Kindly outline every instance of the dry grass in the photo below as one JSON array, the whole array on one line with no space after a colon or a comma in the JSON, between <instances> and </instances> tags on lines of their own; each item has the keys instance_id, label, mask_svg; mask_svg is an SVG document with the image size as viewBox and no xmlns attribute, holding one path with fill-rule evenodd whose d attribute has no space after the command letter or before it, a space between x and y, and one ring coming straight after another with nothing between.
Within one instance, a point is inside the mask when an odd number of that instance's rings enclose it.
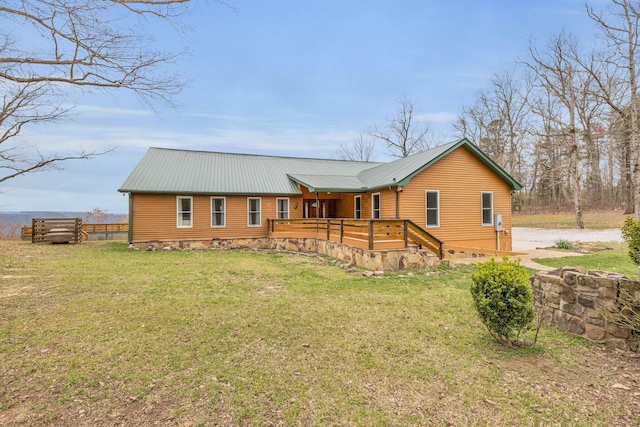
<instances>
[{"instance_id":1,"label":"dry grass","mask_svg":"<svg viewBox=\"0 0 640 427\"><path fill-rule=\"evenodd\" d=\"M561 213L557 214L540 214L530 215L514 214L512 219L514 227L530 227L535 228L566 229L575 228L575 214L571 213ZM621 211L587 212L583 213L583 220L586 228L595 230L599 229L620 228L628 215L624 215Z\"/></svg>"},{"instance_id":2,"label":"dry grass","mask_svg":"<svg viewBox=\"0 0 640 427\"><path fill-rule=\"evenodd\" d=\"M128 250L123 242L85 242L80 245L36 246L21 242L0 242L0 425L41 426L147 425L188 426L243 426L532 425L637 425L640 421L640 368L637 361L548 329L543 330L539 346L511 351L492 342L475 314L468 289L473 266L455 270L442 269L428 275L416 270L414 278L391 273L379 280L352 275L317 258L257 252L216 251L182 252L141 252ZM613 389L615 383L624 384L629 390Z\"/></svg>"}]
</instances>

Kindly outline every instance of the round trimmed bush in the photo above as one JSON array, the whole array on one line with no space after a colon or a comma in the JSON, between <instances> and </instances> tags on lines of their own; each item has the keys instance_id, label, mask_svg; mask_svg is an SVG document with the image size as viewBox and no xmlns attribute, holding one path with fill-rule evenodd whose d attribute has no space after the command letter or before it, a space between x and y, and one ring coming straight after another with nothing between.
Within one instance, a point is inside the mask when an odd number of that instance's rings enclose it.
<instances>
[{"instance_id":1,"label":"round trimmed bush","mask_svg":"<svg viewBox=\"0 0 640 427\"><path fill-rule=\"evenodd\" d=\"M631 259L636 265L640 265L640 220L636 221L629 215L621 228L623 238L624 238L628 245L629 251L629 255Z\"/></svg>"},{"instance_id":2,"label":"round trimmed bush","mask_svg":"<svg viewBox=\"0 0 640 427\"><path fill-rule=\"evenodd\" d=\"M502 262L498 262L493 258L486 262L477 265L478 271L472 275L471 293L480 318L494 339L499 342L511 347L521 344L520 338L522 333L530 328L534 319L533 298L526 269L519 264L519 260L509 260L503 255Z\"/></svg>"}]
</instances>

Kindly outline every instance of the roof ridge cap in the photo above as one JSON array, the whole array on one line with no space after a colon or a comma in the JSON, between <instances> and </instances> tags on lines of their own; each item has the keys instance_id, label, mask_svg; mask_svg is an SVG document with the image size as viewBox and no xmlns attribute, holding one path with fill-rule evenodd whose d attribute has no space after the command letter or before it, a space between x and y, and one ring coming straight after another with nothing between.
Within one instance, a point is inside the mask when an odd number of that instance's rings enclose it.
<instances>
[{"instance_id":1,"label":"roof ridge cap","mask_svg":"<svg viewBox=\"0 0 640 427\"><path fill-rule=\"evenodd\" d=\"M306 157L288 156L282 156L266 154L246 153L242 153L218 151L214 151L190 149L175 148L157 147L149 147L149 149L167 151L212 154L217 154L235 156L254 157L278 158L283 159L306 160L340 162L349 163L370 164L374 167L386 163L382 162L341 159L321 158Z\"/></svg>"}]
</instances>

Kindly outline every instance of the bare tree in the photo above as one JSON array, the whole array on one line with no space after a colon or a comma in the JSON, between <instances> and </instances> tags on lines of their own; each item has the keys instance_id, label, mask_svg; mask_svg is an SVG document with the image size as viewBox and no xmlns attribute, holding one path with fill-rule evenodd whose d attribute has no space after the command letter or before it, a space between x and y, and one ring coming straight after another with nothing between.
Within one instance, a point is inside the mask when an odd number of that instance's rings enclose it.
<instances>
[{"instance_id":1,"label":"bare tree","mask_svg":"<svg viewBox=\"0 0 640 427\"><path fill-rule=\"evenodd\" d=\"M491 81L491 86L489 90L480 92L477 96L475 104L471 107L464 107L461 114L453 125L456 130L479 145L481 149L506 170L520 181L524 183L526 164L525 156L529 143L529 136L527 132L529 107L527 101L529 87L525 81L516 79L513 72L494 74Z\"/></svg>"},{"instance_id":2,"label":"bare tree","mask_svg":"<svg viewBox=\"0 0 640 427\"><path fill-rule=\"evenodd\" d=\"M486 116L485 103L483 99L487 96L482 92L480 92L475 104L469 107L464 105L463 104L461 113L452 124L453 129L458 132L460 137L463 137L477 143L485 138L487 123L491 120Z\"/></svg>"},{"instance_id":3,"label":"bare tree","mask_svg":"<svg viewBox=\"0 0 640 427\"><path fill-rule=\"evenodd\" d=\"M110 218L111 214L107 209L103 209L96 207L91 211L87 211L83 219L83 223L103 224Z\"/></svg>"},{"instance_id":4,"label":"bare tree","mask_svg":"<svg viewBox=\"0 0 640 427\"><path fill-rule=\"evenodd\" d=\"M607 42L607 54L602 58L604 65L613 67L622 74L622 81L627 83L623 98L624 106L617 101L606 90L612 87L601 83L602 93L610 107L625 121L629 132L628 147L627 151L633 158L632 170L635 187L634 192L634 216L637 220L640 215L640 131L638 121L638 73L636 59L638 54L640 33L640 12L638 3L627 0L611 0L612 5L604 12L598 13L587 5L587 14L601 29ZM625 104L630 111L626 116L623 111Z\"/></svg>"},{"instance_id":5,"label":"bare tree","mask_svg":"<svg viewBox=\"0 0 640 427\"><path fill-rule=\"evenodd\" d=\"M629 0L611 0L607 8L597 12L587 6L587 14L600 28L605 43L592 45L587 55L578 49L578 44L571 36L564 34L555 37L544 46L530 45L530 57L525 64L525 73L512 72L494 75L489 88L480 92L472 106L465 106L453 126L460 134L473 140L506 170L526 186L529 206L562 210L572 205L576 215L576 227L581 228L582 207L610 207L624 202L626 212L640 215L640 100L638 96L638 76L636 58L640 53L640 2Z\"/></svg>"},{"instance_id":6,"label":"bare tree","mask_svg":"<svg viewBox=\"0 0 640 427\"><path fill-rule=\"evenodd\" d=\"M573 58L573 53L577 51L575 40L569 35L563 34L552 38L542 53L532 45L530 45L530 61L526 65L533 72L537 88L553 97L562 108L557 115L548 116L554 123L554 128L560 130L562 138L558 140L565 142L570 160L571 182L577 230L585 227L582 218L581 183L581 177L579 160L580 142L578 137L577 118L578 99L580 95L577 88L580 86L579 71Z\"/></svg>"},{"instance_id":7,"label":"bare tree","mask_svg":"<svg viewBox=\"0 0 640 427\"><path fill-rule=\"evenodd\" d=\"M191 2L187 0L76 0L60 1L38 0L4 0L0 4L0 94L2 101L0 108L0 182L28 173L55 167L61 162L72 159L87 159L106 151L79 151L74 153L50 154L42 153L18 138L24 128L36 124L50 123L68 117L71 94L78 91L115 90L124 89L136 94L140 101L150 106L159 102L171 106L173 96L178 93L183 84L180 76L161 72L161 67L176 58L181 52L164 52L156 49L144 25L151 22L165 22L180 31L180 15L187 12Z\"/></svg>"},{"instance_id":8,"label":"bare tree","mask_svg":"<svg viewBox=\"0 0 640 427\"><path fill-rule=\"evenodd\" d=\"M343 143L340 146L337 154L340 159L355 161L364 161L368 162L372 160L375 147L375 141L367 134L361 134L353 138L351 144Z\"/></svg>"},{"instance_id":9,"label":"bare tree","mask_svg":"<svg viewBox=\"0 0 640 427\"><path fill-rule=\"evenodd\" d=\"M396 114L393 118L388 119L384 126L375 125L369 132L370 136L385 143L391 156L401 158L424 151L430 148L429 134L430 130L428 123L424 122L419 122L414 111L414 105L410 98L406 96L397 101L398 106L398 110Z\"/></svg>"}]
</instances>

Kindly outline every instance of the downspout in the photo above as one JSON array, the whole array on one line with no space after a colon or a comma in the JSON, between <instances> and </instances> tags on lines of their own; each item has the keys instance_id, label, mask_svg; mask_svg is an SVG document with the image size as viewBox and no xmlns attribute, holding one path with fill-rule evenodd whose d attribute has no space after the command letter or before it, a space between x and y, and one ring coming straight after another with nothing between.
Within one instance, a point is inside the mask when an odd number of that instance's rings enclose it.
<instances>
[{"instance_id":1,"label":"downspout","mask_svg":"<svg viewBox=\"0 0 640 427\"><path fill-rule=\"evenodd\" d=\"M388 188L395 193L395 218L398 219L399 219L399 191L390 186Z\"/></svg>"},{"instance_id":2,"label":"downspout","mask_svg":"<svg viewBox=\"0 0 640 427\"><path fill-rule=\"evenodd\" d=\"M133 226L132 228L133 222L133 203L132 194L133 193L129 192L129 221L128 219L129 224L128 237L130 247L132 245L133 237Z\"/></svg>"}]
</instances>

